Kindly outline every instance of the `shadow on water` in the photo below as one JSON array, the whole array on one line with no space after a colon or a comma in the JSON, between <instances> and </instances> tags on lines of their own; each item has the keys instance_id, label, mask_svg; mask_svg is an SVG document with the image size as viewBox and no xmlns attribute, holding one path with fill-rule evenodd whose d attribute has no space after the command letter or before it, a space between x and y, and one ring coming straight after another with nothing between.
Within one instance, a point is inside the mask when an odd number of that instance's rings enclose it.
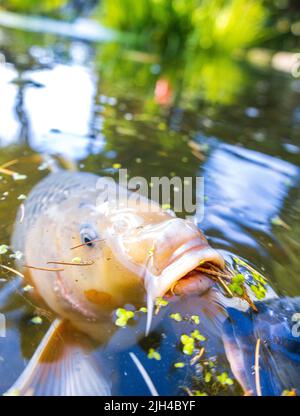
<instances>
[{"instance_id":1,"label":"shadow on water","mask_svg":"<svg viewBox=\"0 0 300 416\"><path fill-rule=\"evenodd\" d=\"M212 245L245 258L269 277L278 294L300 295L300 221L299 165L300 131L299 82L274 72L261 72L222 57L209 58L202 56L185 66L180 60L161 62L156 56L128 50L123 51L115 44L96 45L49 35L37 35L16 30L0 29L1 51L5 56L7 64L1 67L0 94L0 164L18 158L18 172L26 175L27 179L16 181L3 175L0 182L0 220L1 243L8 244L21 193L26 194L46 173L40 155L44 153L56 154L75 161L80 169L100 174L117 175L116 163L127 169L130 176L176 176L193 178L205 176L205 216L198 226L204 231ZM185 394L185 387L207 391L211 394L241 394L238 387L223 388L207 387L201 378L206 368L199 366L174 369L173 362L188 361L180 351L179 336L190 328L188 323L173 323L166 315L149 339L144 339L132 349L144 363L161 394ZM5 313L7 321L7 338L0 338L0 393L4 392L14 381L30 358L49 324L46 318L40 326L29 322L36 312L17 280L9 278L9 273L0 273L0 310ZM138 393L128 380L139 377L126 351L114 358L116 368L119 364L120 372L115 374L115 392L119 394L147 394L147 387L140 386ZM206 347L207 363L216 359L218 371L229 370L218 335L209 335ZM161 361L146 359L149 347L158 348L162 357ZM186 305L170 306L184 313ZM204 328L211 329L208 322Z\"/></svg>"}]
</instances>

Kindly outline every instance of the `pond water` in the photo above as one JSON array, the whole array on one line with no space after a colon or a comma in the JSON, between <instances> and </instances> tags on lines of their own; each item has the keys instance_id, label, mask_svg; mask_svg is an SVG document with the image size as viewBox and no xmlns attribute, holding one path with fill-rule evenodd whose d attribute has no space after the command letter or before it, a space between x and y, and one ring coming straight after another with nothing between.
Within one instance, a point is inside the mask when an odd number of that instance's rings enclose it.
<instances>
[{"instance_id":1,"label":"pond water","mask_svg":"<svg viewBox=\"0 0 300 416\"><path fill-rule=\"evenodd\" d=\"M79 169L102 175L117 175L116 163L127 169L130 176L142 176L149 179L153 176L205 177L205 213L199 224L212 246L239 255L268 277L278 295L300 296L300 194L299 190L300 136L300 82L287 75L234 63L223 58L201 59L192 67L181 60L158 63L154 57L131 51L121 52L120 46L114 43L95 44L48 34L34 33L11 29L0 29L0 49L7 62L0 67L0 165L17 158L16 168L26 179L15 180L2 174L0 184L0 243L8 245L21 194L26 194L48 171L43 169L41 155L45 153L59 155L65 160L76 163ZM106 355L106 361L113 366L113 394L150 394L127 352L134 351L147 370L160 394L186 394L186 387L211 394L243 394L237 384L225 386L203 382L201 368L189 365L189 359L181 353L179 335L193 328L186 322L172 323L164 317L150 337L114 356ZM30 322L35 312L18 280L9 273L0 272L0 311L5 314L7 322L7 338L0 338L0 394L4 393L19 376L50 324L45 318L39 326ZM206 358L216 359L216 371L231 373L219 337L210 336L206 346ZM161 361L147 358L149 347L155 347L161 355ZM3 254L2 261L14 267L14 260ZM174 369L174 362L186 362L186 367ZM186 304L175 307L184 313Z\"/></svg>"}]
</instances>

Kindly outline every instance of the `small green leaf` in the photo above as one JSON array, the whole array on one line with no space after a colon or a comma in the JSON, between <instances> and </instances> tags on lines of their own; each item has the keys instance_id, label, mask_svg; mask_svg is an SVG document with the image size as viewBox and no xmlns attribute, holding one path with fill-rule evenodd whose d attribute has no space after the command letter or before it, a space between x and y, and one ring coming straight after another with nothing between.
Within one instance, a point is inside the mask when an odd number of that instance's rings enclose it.
<instances>
[{"instance_id":1,"label":"small green leaf","mask_svg":"<svg viewBox=\"0 0 300 416\"><path fill-rule=\"evenodd\" d=\"M245 278L243 274L239 274L235 275L232 279L232 282L235 283L240 284L244 283L245 279Z\"/></svg>"},{"instance_id":2,"label":"small green leaf","mask_svg":"<svg viewBox=\"0 0 300 416\"><path fill-rule=\"evenodd\" d=\"M185 334L183 334L180 339L182 344L183 344L183 353L187 355L192 355L194 351L194 339L191 337Z\"/></svg>"},{"instance_id":3,"label":"small green leaf","mask_svg":"<svg viewBox=\"0 0 300 416\"><path fill-rule=\"evenodd\" d=\"M125 327L127 324L128 320L134 317L134 312L123 308L118 308L116 312L117 318L118 318L115 322L116 325L120 327Z\"/></svg>"},{"instance_id":4,"label":"small green leaf","mask_svg":"<svg viewBox=\"0 0 300 416\"><path fill-rule=\"evenodd\" d=\"M198 325L199 323L200 325L200 319L198 315L192 315L191 318L192 321L194 321L194 323Z\"/></svg>"},{"instance_id":5,"label":"small green leaf","mask_svg":"<svg viewBox=\"0 0 300 416\"><path fill-rule=\"evenodd\" d=\"M0 255L3 254L7 253L7 252L9 248L10 247L5 244L1 244L3 245L0 245Z\"/></svg>"},{"instance_id":6,"label":"small green leaf","mask_svg":"<svg viewBox=\"0 0 300 416\"><path fill-rule=\"evenodd\" d=\"M207 393L199 391L200 390L196 390L195 392L194 390L194 396L208 396Z\"/></svg>"},{"instance_id":7,"label":"small green leaf","mask_svg":"<svg viewBox=\"0 0 300 416\"><path fill-rule=\"evenodd\" d=\"M218 381L223 385L231 385L233 384L233 380L230 378L226 372L223 372L223 373L217 376Z\"/></svg>"},{"instance_id":8,"label":"small green leaf","mask_svg":"<svg viewBox=\"0 0 300 416\"><path fill-rule=\"evenodd\" d=\"M238 284L236 283L232 283L228 285L229 289L233 292L240 296L242 296L244 292L243 288Z\"/></svg>"},{"instance_id":9,"label":"small green leaf","mask_svg":"<svg viewBox=\"0 0 300 416\"><path fill-rule=\"evenodd\" d=\"M207 384L208 383L211 381L212 377L212 373L210 372L206 372L205 375L204 380Z\"/></svg>"},{"instance_id":10,"label":"small green leaf","mask_svg":"<svg viewBox=\"0 0 300 416\"><path fill-rule=\"evenodd\" d=\"M168 305L169 302L162 298L163 297L158 297L155 302L156 306L160 307L164 307Z\"/></svg>"},{"instance_id":11,"label":"small green leaf","mask_svg":"<svg viewBox=\"0 0 300 416\"><path fill-rule=\"evenodd\" d=\"M161 356L159 352L157 352L154 348L150 348L148 352L148 358L150 359L154 359L158 361L161 360Z\"/></svg>"},{"instance_id":12,"label":"small green leaf","mask_svg":"<svg viewBox=\"0 0 300 416\"><path fill-rule=\"evenodd\" d=\"M195 329L197 330L195 330L191 333L191 337L196 340L199 341L204 341L207 339L201 334L200 334L199 330Z\"/></svg>"},{"instance_id":13,"label":"small green leaf","mask_svg":"<svg viewBox=\"0 0 300 416\"><path fill-rule=\"evenodd\" d=\"M119 169L123 166L119 163L115 163L111 166L115 169Z\"/></svg>"},{"instance_id":14,"label":"small green leaf","mask_svg":"<svg viewBox=\"0 0 300 416\"><path fill-rule=\"evenodd\" d=\"M180 313L172 313L174 314L170 314L170 317L175 320L175 321L180 322L182 321L182 317Z\"/></svg>"},{"instance_id":15,"label":"small green leaf","mask_svg":"<svg viewBox=\"0 0 300 416\"><path fill-rule=\"evenodd\" d=\"M24 292L29 292L29 291L33 290L33 286L29 285L26 285L23 289Z\"/></svg>"},{"instance_id":16,"label":"small green leaf","mask_svg":"<svg viewBox=\"0 0 300 416\"><path fill-rule=\"evenodd\" d=\"M42 318L39 316L35 316L37 317L33 317L31 320L31 323L38 325L42 323Z\"/></svg>"},{"instance_id":17,"label":"small green leaf","mask_svg":"<svg viewBox=\"0 0 300 416\"><path fill-rule=\"evenodd\" d=\"M264 299L266 295L266 290L259 282L257 286L253 285L250 286L251 289L257 299L260 300Z\"/></svg>"},{"instance_id":18,"label":"small green leaf","mask_svg":"<svg viewBox=\"0 0 300 416\"><path fill-rule=\"evenodd\" d=\"M142 307L138 310L143 313L147 313L147 308L146 307Z\"/></svg>"},{"instance_id":19,"label":"small green leaf","mask_svg":"<svg viewBox=\"0 0 300 416\"><path fill-rule=\"evenodd\" d=\"M181 362L178 362L174 364L174 367L177 368L181 368L185 367L185 363Z\"/></svg>"}]
</instances>

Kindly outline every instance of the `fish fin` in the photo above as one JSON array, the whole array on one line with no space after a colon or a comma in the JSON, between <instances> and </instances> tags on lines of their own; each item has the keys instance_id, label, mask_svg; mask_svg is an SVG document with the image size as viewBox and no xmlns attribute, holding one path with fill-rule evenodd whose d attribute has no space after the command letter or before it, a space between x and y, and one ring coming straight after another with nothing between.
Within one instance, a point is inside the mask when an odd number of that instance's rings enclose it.
<instances>
[{"instance_id":1,"label":"fish fin","mask_svg":"<svg viewBox=\"0 0 300 416\"><path fill-rule=\"evenodd\" d=\"M281 395L284 390L294 389L299 395L300 391L300 333L295 334L295 319L292 317L300 311L300 297L292 299L288 298L275 299L265 302L256 302L258 313L249 310L246 314L235 309L228 308L229 319L223 324L223 339L227 356L234 374L244 389L256 394L260 391L262 395ZM255 362L257 341L260 340L259 358L257 370L253 371ZM257 371L259 377L255 377ZM259 379L259 385L256 384Z\"/></svg>"},{"instance_id":2,"label":"fish fin","mask_svg":"<svg viewBox=\"0 0 300 416\"><path fill-rule=\"evenodd\" d=\"M109 383L100 368L98 362L92 354L92 342L81 333L72 328L68 322L56 319L52 324L24 371L15 383L8 391L5 395L38 396L107 396L111 395Z\"/></svg>"}]
</instances>

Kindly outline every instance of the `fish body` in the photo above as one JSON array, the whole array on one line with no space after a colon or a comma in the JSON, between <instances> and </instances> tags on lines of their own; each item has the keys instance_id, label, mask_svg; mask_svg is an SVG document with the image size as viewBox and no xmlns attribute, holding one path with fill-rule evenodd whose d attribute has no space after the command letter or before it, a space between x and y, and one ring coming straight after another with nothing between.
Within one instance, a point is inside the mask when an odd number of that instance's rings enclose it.
<instances>
[{"instance_id":1,"label":"fish body","mask_svg":"<svg viewBox=\"0 0 300 416\"><path fill-rule=\"evenodd\" d=\"M34 188L26 200L24 221L16 224L12 241L14 248L24 253L23 266L31 266L36 268L24 268L38 294L43 300L59 317L70 320L75 326L103 343L116 328L111 323L111 312L117 308L129 304L137 308L143 306L146 300L151 307L155 298L163 295L182 277L192 270L201 262L210 261L222 266L223 258L209 246L205 238L195 225L188 221L177 218L165 211L156 203L130 193L127 189L121 188L113 182L89 173L78 173L62 171L49 175Z\"/></svg>"},{"instance_id":2,"label":"fish body","mask_svg":"<svg viewBox=\"0 0 300 416\"><path fill-rule=\"evenodd\" d=\"M113 181L89 173L60 171L51 174L35 186L27 198L22 223L17 219L12 240L14 249L22 251L24 255L20 266L26 273L41 300L52 310L57 317L31 361L10 391L17 389L21 395L111 395L111 387L102 361L95 362L93 353L95 346L106 345L122 348L135 344L144 332L136 330L119 331L113 320L114 309L130 305L137 309L147 303L148 311L146 334L150 331L154 302L157 297L170 293L184 297L187 309L197 308L197 295L203 295L202 308L216 327L223 340L227 357L234 375L246 392L258 394L255 375L253 371L256 341L260 336L266 351L261 363L263 370L261 388L264 394L277 394L287 380L288 387L299 387L297 371L290 372L292 376L288 379L284 367L295 368L294 363L300 361L299 341L287 336L286 318L282 314L274 321L273 316L283 304L270 289L272 303L255 302L258 313L254 314L245 301L235 297L231 299L225 297L210 279L195 269L200 265L208 263L223 270L225 262L220 253L210 247L202 233L191 221L180 219L162 209L158 204L119 186ZM90 380L84 384L79 380Z\"/></svg>"}]
</instances>

